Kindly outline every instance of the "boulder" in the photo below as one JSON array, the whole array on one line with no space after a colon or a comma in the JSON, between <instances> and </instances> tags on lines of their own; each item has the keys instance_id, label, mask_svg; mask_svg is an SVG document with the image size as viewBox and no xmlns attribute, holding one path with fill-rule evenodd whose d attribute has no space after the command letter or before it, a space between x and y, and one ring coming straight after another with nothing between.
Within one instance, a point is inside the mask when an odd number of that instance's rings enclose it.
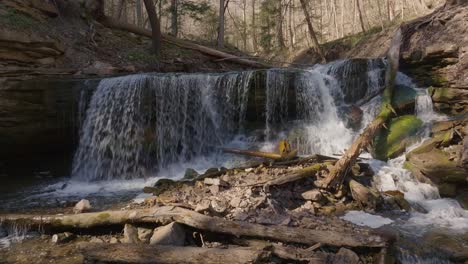
<instances>
[{"instance_id":1,"label":"boulder","mask_svg":"<svg viewBox=\"0 0 468 264\"><path fill-rule=\"evenodd\" d=\"M197 204L194 210L197 212L202 213L208 211L210 208L210 202L211 204L210 200L202 200L201 202Z\"/></svg>"},{"instance_id":2,"label":"boulder","mask_svg":"<svg viewBox=\"0 0 468 264\"><path fill-rule=\"evenodd\" d=\"M416 134L423 124L422 121L413 115L406 115L394 118L390 121L388 125L388 129L383 128L379 132L375 138L373 146L374 146L374 156L378 159L382 160L386 160L390 158L394 158L404 153L407 147L415 140L411 137Z\"/></svg>"},{"instance_id":3,"label":"boulder","mask_svg":"<svg viewBox=\"0 0 468 264\"><path fill-rule=\"evenodd\" d=\"M175 222L168 224L168 225L156 228L150 240L150 245L162 245L183 246L185 243L185 231L181 225Z\"/></svg>"},{"instance_id":4,"label":"boulder","mask_svg":"<svg viewBox=\"0 0 468 264\"><path fill-rule=\"evenodd\" d=\"M333 263L338 264L356 264L360 263L360 259L358 255L353 251L349 249L344 248L340 248L338 252L334 257L333 259Z\"/></svg>"},{"instance_id":5,"label":"boulder","mask_svg":"<svg viewBox=\"0 0 468 264\"><path fill-rule=\"evenodd\" d=\"M199 175L197 171L191 168L187 168L184 174L184 175L183 179L190 180L197 178Z\"/></svg>"},{"instance_id":6,"label":"boulder","mask_svg":"<svg viewBox=\"0 0 468 264\"><path fill-rule=\"evenodd\" d=\"M139 241L138 236L138 232L137 228L132 225L128 224L125 224L124 229L124 237L122 241L124 243L138 243Z\"/></svg>"},{"instance_id":7,"label":"boulder","mask_svg":"<svg viewBox=\"0 0 468 264\"><path fill-rule=\"evenodd\" d=\"M89 200L83 199L77 203L73 209L73 211L75 214L87 212L91 210L92 208L90 203Z\"/></svg>"},{"instance_id":8,"label":"boulder","mask_svg":"<svg viewBox=\"0 0 468 264\"><path fill-rule=\"evenodd\" d=\"M138 227L140 228L137 228L138 238L140 241L144 243L148 243L149 242L152 235L153 231L152 229L142 228Z\"/></svg>"},{"instance_id":9,"label":"boulder","mask_svg":"<svg viewBox=\"0 0 468 264\"><path fill-rule=\"evenodd\" d=\"M205 178L204 180L204 184L207 185L223 186L224 187L228 186L228 183L219 178Z\"/></svg>"},{"instance_id":10,"label":"boulder","mask_svg":"<svg viewBox=\"0 0 468 264\"><path fill-rule=\"evenodd\" d=\"M461 89L455 88L449 87L451 88L432 88L430 91L432 99L433 100L435 109L443 113L450 115L456 115L468 113L468 89Z\"/></svg>"},{"instance_id":11,"label":"boulder","mask_svg":"<svg viewBox=\"0 0 468 264\"><path fill-rule=\"evenodd\" d=\"M419 153L413 151L407 156L409 165L410 165L413 172L418 171L433 182L438 185L445 183L459 184L461 185L466 184L468 172L467 169L459 167L455 161L449 159L449 157L447 153L439 149L434 148L431 151Z\"/></svg>"},{"instance_id":12,"label":"boulder","mask_svg":"<svg viewBox=\"0 0 468 264\"><path fill-rule=\"evenodd\" d=\"M417 93L413 88L403 85L396 85L394 91L392 101L392 103L396 111L400 114L414 114L415 106L415 100Z\"/></svg>"},{"instance_id":13,"label":"boulder","mask_svg":"<svg viewBox=\"0 0 468 264\"><path fill-rule=\"evenodd\" d=\"M94 237L90 239L89 242L90 243L105 243L103 242L105 241L100 238Z\"/></svg>"}]
</instances>

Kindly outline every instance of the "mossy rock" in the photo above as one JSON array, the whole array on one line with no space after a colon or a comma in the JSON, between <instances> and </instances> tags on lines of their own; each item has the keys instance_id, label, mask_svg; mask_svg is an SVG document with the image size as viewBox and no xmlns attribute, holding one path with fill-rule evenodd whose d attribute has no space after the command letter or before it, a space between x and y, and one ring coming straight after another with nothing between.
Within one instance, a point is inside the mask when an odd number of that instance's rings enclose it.
<instances>
[{"instance_id":1,"label":"mossy rock","mask_svg":"<svg viewBox=\"0 0 468 264\"><path fill-rule=\"evenodd\" d=\"M374 156L378 159L382 160L386 160L390 158L394 158L400 155L405 151L407 146L411 143L411 137L415 135L421 127L423 123L420 119L413 115L407 115L394 118L390 121L388 125L388 129L381 129L375 139L373 144L374 148Z\"/></svg>"},{"instance_id":2,"label":"mossy rock","mask_svg":"<svg viewBox=\"0 0 468 264\"><path fill-rule=\"evenodd\" d=\"M397 85L396 84L395 89L393 94L392 103L394 107L399 113L408 114L412 114L414 113L415 105L415 99L417 95L417 92L412 88L408 86L401 85Z\"/></svg>"},{"instance_id":3,"label":"mossy rock","mask_svg":"<svg viewBox=\"0 0 468 264\"><path fill-rule=\"evenodd\" d=\"M466 177L468 174L467 170L458 166L457 167L457 163L449 158L449 154L439 149L435 148L429 151L420 153L410 153L411 155L407 156L408 161L408 165L412 168L411 171L418 171L422 174L428 178L435 184L439 186L445 183L460 184L466 184Z\"/></svg>"}]
</instances>

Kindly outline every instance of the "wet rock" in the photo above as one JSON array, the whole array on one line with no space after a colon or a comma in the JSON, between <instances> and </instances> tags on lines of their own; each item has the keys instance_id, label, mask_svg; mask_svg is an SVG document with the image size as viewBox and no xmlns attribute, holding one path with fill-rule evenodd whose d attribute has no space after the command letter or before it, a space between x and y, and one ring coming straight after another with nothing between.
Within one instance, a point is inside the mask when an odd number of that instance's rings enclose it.
<instances>
[{"instance_id":1,"label":"wet rock","mask_svg":"<svg viewBox=\"0 0 468 264\"><path fill-rule=\"evenodd\" d=\"M124 229L124 237L122 241L124 243L138 243L139 241L138 236L138 232L137 228L132 225L128 224L125 224Z\"/></svg>"},{"instance_id":2,"label":"wet rock","mask_svg":"<svg viewBox=\"0 0 468 264\"><path fill-rule=\"evenodd\" d=\"M358 255L353 251L345 248L340 248L340 249L333 259L333 263L338 264L356 264L360 263L360 259Z\"/></svg>"},{"instance_id":3,"label":"wet rock","mask_svg":"<svg viewBox=\"0 0 468 264\"><path fill-rule=\"evenodd\" d=\"M441 231L435 230L436 231L431 231L425 234L421 241L425 242L431 248L435 251L443 253L449 257L453 261L461 263L467 263L464 261L468 261L468 252L466 249L466 241L468 241L468 232L455 234L456 233L445 233Z\"/></svg>"},{"instance_id":4,"label":"wet rock","mask_svg":"<svg viewBox=\"0 0 468 264\"><path fill-rule=\"evenodd\" d=\"M76 214L80 213L89 212L92 208L90 203L89 200L83 199L77 203L73 209L73 212Z\"/></svg>"},{"instance_id":5,"label":"wet rock","mask_svg":"<svg viewBox=\"0 0 468 264\"><path fill-rule=\"evenodd\" d=\"M172 188L173 188L179 184L179 183L173 180L169 179L159 179L154 185L153 187L144 187L143 191L146 193L151 193L155 195L156 196L158 196L164 192L169 190Z\"/></svg>"},{"instance_id":6,"label":"wet rock","mask_svg":"<svg viewBox=\"0 0 468 264\"><path fill-rule=\"evenodd\" d=\"M391 197L389 201L386 201L391 204L393 204L394 203L398 208L406 211L410 211L411 210L411 206L408 201L404 198L404 194L401 192L397 190L393 190L395 191L385 191L384 193L389 196Z\"/></svg>"},{"instance_id":7,"label":"wet rock","mask_svg":"<svg viewBox=\"0 0 468 264\"><path fill-rule=\"evenodd\" d=\"M144 243L148 243L149 242L152 235L153 231L152 229L142 228L137 228L138 235L138 239L142 242Z\"/></svg>"},{"instance_id":8,"label":"wet rock","mask_svg":"<svg viewBox=\"0 0 468 264\"><path fill-rule=\"evenodd\" d=\"M415 90L413 88L403 85L396 85L394 91L392 100L392 104L397 112L397 113L402 114L413 114L415 109L415 99L417 94Z\"/></svg>"},{"instance_id":9,"label":"wet rock","mask_svg":"<svg viewBox=\"0 0 468 264\"><path fill-rule=\"evenodd\" d=\"M323 197L320 191L316 189L302 193L301 195L303 198L303 199L311 201L320 201Z\"/></svg>"},{"instance_id":10,"label":"wet rock","mask_svg":"<svg viewBox=\"0 0 468 264\"><path fill-rule=\"evenodd\" d=\"M197 171L191 168L187 168L184 174L184 175L183 179L190 180L197 178L199 175Z\"/></svg>"},{"instance_id":11,"label":"wet rock","mask_svg":"<svg viewBox=\"0 0 468 264\"><path fill-rule=\"evenodd\" d=\"M150 240L150 245L164 245L183 246L185 243L185 231L181 225L175 222L174 222L165 226L159 227L155 229L153 234Z\"/></svg>"},{"instance_id":12,"label":"wet rock","mask_svg":"<svg viewBox=\"0 0 468 264\"><path fill-rule=\"evenodd\" d=\"M468 210L468 188L464 188L466 189L462 189L459 193L461 194L457 195L456 199L462 207L463 208L466 210Z\"/></svg>"},{"instance_id":13,"label":"wet rock","mask_svg":"<svg viewBox=\"0 0 468 264\"><path fill-rule=\"evenodd\" d=\"M358 106L352 105L346 112L347 123L348 127L350 127L356 129L360 127L363 115L363 111Z\"/></svg>"},{"instance_id":14,"label":"wet rock","mask_svg":"<svg viewBox=\"0 0 468 264\"><path fill-rule=\"evenodd\" d=\"M448 183L444 183L438 185L439 192L442 197L455 197L457 194L457 186L454 184Z\"/></svg>"},{"instance_id":15,"label":"wet rock","mask_svg":"<svg viewBox=\"0 0 468 264\"><path fill-rule=\"evenodd\" d=\"M219 172L219 169L217 168L210 168L206 170L204 174L205 175L214 174Z\"/></svg>"},{"instance_id":16,"label":"wet rock","mask_svg":"<svg viewBox=\"0 0 468 264\"><path fill-rule=\"evenodd\" d=\"M101 239L96 237L94 237L90 239L89 242L90 243L104 243L104 240Z\"/></svg>"},{"instance_id":17,"label":"wet rock","mask_svg":"<svg viewBox=\"0 0 468 264\"><path fill-rule=\"evenodd\" d=\"M72 233L68 232L66 232L62 233L54 234L51 239L51 241L53 244L57 244L66 243L74 239L75 237L76 236Z\"/></svg>"}]
</instances>

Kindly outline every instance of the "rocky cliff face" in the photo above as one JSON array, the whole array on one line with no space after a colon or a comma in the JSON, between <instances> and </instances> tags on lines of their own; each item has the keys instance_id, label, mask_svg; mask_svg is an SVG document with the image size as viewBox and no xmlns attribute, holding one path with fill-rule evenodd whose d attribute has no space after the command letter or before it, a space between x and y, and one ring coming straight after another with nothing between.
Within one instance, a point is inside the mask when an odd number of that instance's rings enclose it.
<instances>
[{"instance_id":1,"label":"rocky cliff face","mask_svg":"<svg viewBox=\"0 0 468 264\"><path fill-rule=\"evenodd\" d=\"M78 129L83 111L80 107L84 108L86 97L96 84L96 81L71 80L49 80L45 79L37 80L13 80L0 81L0 157L19 155L27 155L41 153L48 153L60 151L70 151L77 139Z\"/></svg>"}]
</instances>

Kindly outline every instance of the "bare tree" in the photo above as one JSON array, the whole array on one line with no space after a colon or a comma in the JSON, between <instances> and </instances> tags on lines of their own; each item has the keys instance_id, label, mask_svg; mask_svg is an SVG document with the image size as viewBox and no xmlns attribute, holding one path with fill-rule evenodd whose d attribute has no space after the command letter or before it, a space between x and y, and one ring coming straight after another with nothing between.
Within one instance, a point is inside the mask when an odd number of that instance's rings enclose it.
<instances>
[{"instance_id":1,"label":"bare tree","mask_svg":"<svg viewBox=\"0 0 468 264\"><path fill-rule=\"evenodd\" d=\"M278 46L280 49L284 49L285 48L285 44L283 30L283 20L284 20L282 4L282 0L277 0L278 6L278 12L277 31L277 38Z\"/></svg>"},{"instance_id":2,"label":"bare tree","mask_svg":"<svg viewBox=\"0 0 468 264\"><path fill-rule=\"evenodd\" d=\"M224 48L224 42L225 24L225 2L224 0L220 0L219 5L219 12L218 31L218 47L222 48L223 46Z\"/></svg>"},{"instance_id":3,"label":"bare tree","mask_svg":"<svg viewBox=\"0 0 468 264\"><path fill-rule=\"evenodd\" d=\"M150 23L152 32L152 41L154 54L159 57L161 54L161 36L160 21L156 12L155 6L153 0L143 0L144 2Z\"/></svg>"},{"instance_id":4,"label":"bare tree","mask_svg":"<svg viewBox=\"0 0 468 264\"><path fill-rule=\"evenodd\" d=\"M258 49L257 35L256 22L256 0L251 0L252 6L252 16L251 27L252 33L253 49L255 53Z\"/></svg>"},{"instance_id":5,"label":"bare tree","mask_svg":"<svg viewBox=\"0 0 468 264\"><path fill-rule=\"evenodd\" d=\"M136 0L136 9L137 25L140 27L142 27L144 22L143 19L143 15L142 0Z\"/></svg>"},{"instance_id":6,"label":"bare tree","mask_svg":"<svg viewBox=\"0 0 468 264\"><path fill-rule=\"evenodd\" d=\"M360 0L356 0L357 5L357 9L360 21L362 31L365 32L366 32L363 18L361 7Z\"/></svg>"},{"instance_id":7,"label":"bare tree","mask_svg":"<svg viewBox=\"0 0 468 264\"><path fill-rule=\"evenodd\" d=\"M322 59L323 62L326 62L326 59L322 50L319 43L314 30L313 27L310 15L307 8L306 0L300 0L300 1L308 27L310 36L314 45L316 50L319 54Z\"/></svg>"},{"instance_id":8,"label":"bare tree","mask_svg":"<svg viewBox=\"0 0 468 264\"><path fill-rule=\"evenodd\" d=\"M177 37L178 33L178 0L171 0L171 34L176 37Z\"/></svg>"}]
</instances>

